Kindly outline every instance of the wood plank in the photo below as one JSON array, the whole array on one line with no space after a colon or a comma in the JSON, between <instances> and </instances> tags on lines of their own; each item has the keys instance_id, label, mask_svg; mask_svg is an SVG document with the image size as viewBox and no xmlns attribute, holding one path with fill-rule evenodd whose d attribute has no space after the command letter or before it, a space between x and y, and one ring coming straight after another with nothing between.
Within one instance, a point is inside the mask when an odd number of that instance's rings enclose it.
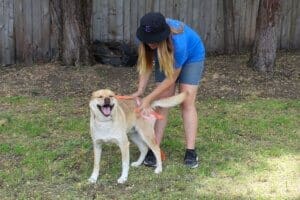
<instances>
[{"instance_id":1,"label":"wood plank","mask_svg":"<svg viewBox=\"0 0 300 200\"><path fill-rule=\"evenodd\" d=\"M176 18L172 15L175 13L172 13L173 9L172 10L173 4L173 0L165 0L166 2L165 8L165 12L164 16L167 17L172 18Z\"/></svg>"},{"instance_id":2,"label":"wood plank","mask_svg":"<svg viewBox=\"0 0 300 200\"><path fill-rule=\"evenodd\" d=\"M15 59L14 42L14 6L13 1L8 0L4 0L5 4L4 3L6 10L6 20L5 20L7 24L7 34L6 32L7 37L5 47L5 54L4 60L5 64L13 64L15 63Z\"/></svg>"},{"instance_id":3,"label":"wood plank","mask_svg":"<svg viewBox=\"0 0 300 200\"><path fill-rule=\"evenodd\" d=\"M27 0L29 1L23 1L23 6L24 16L23 16L25 21L24 22L24 43L22 51L24 56L22 60L26 63L24 64L32 64L33 62L33 54L34 50L33 43L33 24L32 11L33 3L32 5L32 0Z\"/></svg>"},{"instance_id":4,"label":"wood plank","mask_svg":"<svg viewBox=\"0 0 300 200\"><path fill-rule=\"evenodd\" d=\"M145 0L145 13L152 12L154 11L154 1L150 0Z\"/></svg>"},{"instance_id":5,"label":"wood plank","mask_svg":"<svg viewBox=\"0 0 300 200\"><path fill-rule=\"evenodd\" d=\"M166 14L166 9L167 5L166 4L166 0L161 0L159 3L159 11L166 17L171 17L166 15L167 13Z\"/></svg>"},{"instance_id":6,"label":"wood plank","mask_svg":"<svg viewBox=\"0 0 300 200\"><path fill-rule=\"evenodd\" d=\"M173 18L180 20L180 10L181 12L180 4L180 0L173 0L173 7L172 11L173 15L172 13Z\"/></svg>"},{"instance_id":7,"label":"wood plank","mask_svg":"<svg viewBox=\"0 0 300 200\"><path fill-rule=\"evenodd\" d=\"M187 4L186 23L192 27L195 28L194 24L200 22L201 18L201 16L205 16L204 15L201 10L202 9L201 6L205 2L201 1L200 2L200 7L196 6L195 7L197 0L193 0L191 1L187 1ZM195 22L193 19L194 12L198 12L200 17L200 19L197 19ZM197 10L198 9L200 10Z\"/></svg>"},{"instance_id":8,"label":"wood plank","mask_svg":"<svg viewBox=\"0 0 300 200\"><path fill-rule=\"evenodd\" d=\"M116 39L117 34L117 30L116 15L116 0L109 0L108 3L108 34L108 41L112 41Z\"/></svg>"},{"instance_id":9,"label":"wood plank","mask_svg":"<svg viewBox=\"0 0 300 200\"><path fill-rule=\"evenodd\" d=\"M130 11L130 23L131 27L130 32L130 43L136 45L137 45L136 30L139 24L138 11L138 5L136 1L137 0L131 0Z\"/></svg>"},{"instance_id":10,"label":"wood plank","mask_svg":"<svg viewBox=\"0 0 300 200\"><path fill-rule=\"evenodd\" d=\"M131 30L130 17L130 11L131 13L130 7L131 1L127 0L125 0L123 3L123 39L126 43L130 42L130 37L131 39L130 33L131 35L130 28Z\"/></svg>"},{"instance_id":11,"label":"wood plank","mask_svg":"<svg viewBox=\"0 0 300 200\"><path fill-rule=\"evenodd\" d=\"M138 16L138 20L140 20L146 13L146 7L145 0L139 0L138 3L138 12L137 10Z\"/></svg>"},{"instance_id":12,"label":"wood plank","mask_svg":"<svg viewBox=\"0 0 300 200\"><path fill-rule=\"evenodd\" d=\"M241 8L240 10L244 11L242 12L241 13L240 30L239 29L240 40L239 44L239 48L242 52L244 50L245 40L246 24L246 16L248 7L247 6L247 0L241 0Z\"/></svg>"},{"instance_id":13,"label":"wood plank","mask_svg":"<svg viewBox=\"0 0 300 200\"><path fill-rule=\"evenodd\" d=\"M297 2L295 0L291 0L290 4L291 4L290 21L289 31L288 40L288 48L291 49L295 49L294 44L295 39L297 36L295 35L296 29L297 12L297 10L292 8L297 8Z\"/></svg>"},{"instance_id":14,"label":"wood plank","mask_svg":"<svg viewBox=\"0 0 300 200\"><path fill-rule=\"evenodd\" d=\"M211 7L210 12L211 14L210 19L211 17L210 36L210 41L211 47L213 52L217 51L218 46L218 42L219 38L218 39L217 24L217 2L218 4L217 0L211 0Z\"/></svg>"},{"instance_id":15,"label":"wood plank","mask_svg":"<svg viewBox=\"0 0 300 200\"><path fill-rule=\"evenodd\" d=\"M41 15L42 13L41 20L41 24L42 22L41 29L42 27L41 34L41 41L42 41L40 45L41 53L43 61L44 62L48 62L51 60L50 53L50 25L51 27L50 19L50 15L49 0L41 0Z\"/></svg>"},{"instance_id":16,"label":"wood plank","mask_svg":"<svg viewBox=\"0 0 300 200\"><path fill-rule=\"evenodd\" d=\"M294 8L295 23L292 25L296 28L293 29L295 29L294 34L292 39L293 45L293 49L300 49L300 36L299 38L300 32L300 1L296 0L294 0L295 5Z\"/></svg>"},{"instance_id":17,"label":"wood plank","mask_svg":"<svg viewBox=\"0 0 300 200\"><path fill-rule=\"evenodd\" d=\"M15 21L14 25L15 31L15 45L16 59L16 63L22 63L24 60L23 52L24 48L24 30L25 22L24 24L25 18L24 19L23 1L21 0L15 0L14 5Z\"/></svg>"},{"instance_id":18,"label":"wood plank","mask_svg":"<svg viewBox=\"0 0 300 200\"><path fill-rule=\"evenodd\" d=\"M251 16L253 2L251 1L246 1L245 4L245 8L246 8L245 12L244 23L245 28L244 29L244 34L243 49L245 49L249 46L250 40L251 21L251 17L248 16Z\"/></svg>"},{"instance_id":19,"label":"wood plank","mask_svg":"<svg viewBox=\"0 0 300 200\"><path fill-rule=\"evenodd\" d=\"M180 4L178 6L180 10L179 13L179 20L187 24L188 24L188 17L189 13L188 6L188 0L180 0L176 3Z\"/></svg>"},{"instance_id":20,"label":"wood plank","mask_svg":"<svg viewBox=\"0 0 300 200\"><path fill-rule=\"evenodd\" d=\"M203 42L206 43L207 31L206 26L207 28L207 24L205 20L207 13L205 11L205 1L200 1L200 3L199 7L197 6L194 7L193 12L193 16L194 14L194 12L198 12L199 19L198 18L195 22L191 21L190 24L194 26L193 27L195 26L194 23L198 23L199 25L198 29L197 27L197 32L199 33L201 37ZM195 8L196 11L194 11ZM189 9L190 11L190 8ZM198 8L198 11L197 10Z\"/></svg>"},{"instance_id":21,"label":"wood plank","mask_svg":"<svg viewBox=\"0 0 300 200\"><path fill-rule=\"evenodd\" d=\"M116 17L115 15L116 19L115 18L116 22L116 36L115 40L118 41L122 41L124 39L123 34L124 36L123 31L123 6L124 0L117 0L115 1L116 5Z\"/></svg>"},{"instance_id":22,"label":"wood plank","mask_svg":"<svg viewBox=\"0 0 300 200\"><path fill-rule=\"evenodd\" d=\"M212 35L213 23L212 25L213 17L214 13L212 13L212 1L209 1L205 3L205 10L207 13L205 21L207 22L207 44L208 48L213 49L214 46L212 42Z\"/></svg>"},{"instance_id":23,"label":"wood plank","mask_svg":"<svg viewBox=\"0 0 300 200\"><path fill-rule=\"evenodd\" d=\"M190 6L188 9L193 12L191 12L191 17L188 16L188 21L191 27L197 31L198 33L200 29L201 12L200 10L202 10L204 4L203 3L203 2L195 0L196 1L191 2L192 4L190 5L194 8L192 10ZM189 15L189 11L187 11L187 15Z\"/></svg>"},{"instance_id":24,"label":"wood plank","mask_svg":"<svg viewBox=\"0 0 300 200\"><path fill-rule=\"evenodd\" d=\"M4 42L6 40L5 29L5 22L4 17L5 19L4 9L5 11L4 4L4 0L0 0L0 64L5 64L4 57L5 52L4 54L5 45Z\"/></svg>"},{"instance_id":25,"label":"wood plank","mask_svg":"<svg viewBox=\"0 0 300 200\"><path fill-rule=\"evenodd\" d=\"M216 43L215 51L219 53L222 53L224 45L224 22L223 5L223 1L217 1L217 3L215 4L217 8L216 11L215 27L216 36L214 37L216 38L215 45Z\"/></svg>"},{"instance_id":26,"label":"wood plank","mask_svg":"<svg viewBox=\"0 0 300 200\"><path fill-rule=\"evenodd\" d=\"M99 28L100 32L100 37L101 41L108 41L109 39L109 6L109 0L101 0L100 3L100 9L99 7L100 13L100 24Z\"/></svg>"},{"instance_id":27,"label":"wood plank","mask_svg":"<svg viewBox=\"0 0 300 200\"><path fill-rule=\"evenodd\" d=\"M101 0L93 0L92 5L93 3L92 10L92 20L91 24L92 24L91 28L92 40L103 40L103 35L100 33L103 33L101 29Z\"/></svg>"},{"instance_id":28,"label":"wood plank","mask_svg":"<svg viewBox=\"0 0 300 200\"><path fill-rule=\"evenodd\" d=\"M42 30L42 23L41 18L42 14L41 5L41 1L39 0L32 0L32 23L32 38L34 38L32 41L32 52L33 62L40 62L38 61L42 60L42 55L41 46L40 46L42 42L41 34Z\"/></svg>"},{"instance_id":29,"label":"wood plank","mask_svg":"<svg viewBox=\"0 0 300 200\"><path fill-rule=\"evenodd\" d=\"M234 22L235 37L236 41L235 42L237 50L238 51L239 51L240 41L240 36L241 20L242 13L243 11L241 9L241 1L234 1L234 9L235 11L234 20L235 24Z\"/></svg>"},{"instance_id":30,"label":"wood plank","mask_svg":"<svg viewBox=\"0 0 300 200\"><path fill-rule=\"evenodd\" d=\"M253 43L255 38L256 26L256 20L258 13L259 4L259 0L253 0L253 5L251 15L251 27L250 32L249 49L250 49Z\"/></svg>"},{"instance_id":31,"label":"wood plank","mask_svg":"<svg viewBox=\"0 0 300 200\"><path fill-rule=\"evenodd\" d=\"M158 12L159 12L159 1L161 0L151 0L154 2L153 5L153 11Z\"/></svg>"},{"instance_id":32,"label":"wood plank","mask_svg":"<svg viewBox=\"0 0 300 200\"><path fill-rule=\"evenodd\" d=\"M280 40L279 48L289 49L289 43L288 39L289 33L290 24L291 16L290 18L291 6L291 1L289 0L287 0L282 4L283 14L281 17L281 28L280 37L279 42ZM278 28L280 27L279 25Z\"/></svg>"}]
</instances>

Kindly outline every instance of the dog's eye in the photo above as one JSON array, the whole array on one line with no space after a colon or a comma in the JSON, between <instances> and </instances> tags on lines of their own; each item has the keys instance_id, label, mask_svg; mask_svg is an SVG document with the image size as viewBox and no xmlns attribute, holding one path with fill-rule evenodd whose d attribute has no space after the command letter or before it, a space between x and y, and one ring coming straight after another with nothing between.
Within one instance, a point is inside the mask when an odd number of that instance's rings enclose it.
<instances>
[{"instance_id":1,"label":"dog's eye","mask_svg":"<svg viewBox=\"0 0 300 200\"><path fill-rule=\"evenodd\" d=\"M109 97L111 98L115 96L111 95Z\"/></svg>"},{"instance_id":2,"label":"dog's eye","mask_svg":"<svg viewBox=\"0 0 300 200\"><path fill-rule=\"evenodd\" d=\"M103 96L101 95L97 98L103 98Z\"/></svg>"}]
</instances>

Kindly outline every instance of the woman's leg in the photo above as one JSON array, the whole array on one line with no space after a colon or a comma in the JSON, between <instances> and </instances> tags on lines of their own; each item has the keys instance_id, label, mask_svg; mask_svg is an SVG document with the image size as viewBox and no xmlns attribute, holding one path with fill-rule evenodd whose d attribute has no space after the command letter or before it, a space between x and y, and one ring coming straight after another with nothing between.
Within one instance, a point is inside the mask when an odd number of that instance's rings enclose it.
<instances>
[{"instance_id":1,"label":"woman's leg","mask_svg":"<svg viewBox=\"0 0 300 200\"><path fill-rule=\"evenodd\" d=\"M168 110L168 108L157 108L156 112L163 116L163 119L159 120L156 121L154 129L156 137L156 141L159 146L162 140L165 128L167 124ZM175 82L174 84L171 88L160 95L158 99L165 98L174 95L175 91Z\"/></svg>"},{"instance_id":2,"label":"woman's leg","mask_svg":"<svg viewBox=\"0 0 300 200\"><path fill-rule=\"evenodd\" d=\"M181 84L180 85L180 90L181 92L185 91L189 92L187 97L181 105L182 116L183 120L185 136L186 145L186 149L195 149L195 144L198 126L198 119L196 107L195 102L196 99L198 86L197 85Z\"/></svg>"},{"instance_id":3,"label":"woman's leg","mask_svg":"<svg viewBox=\"0 0 300 200\"><path fill-rule=\"evenodd\" d=\"M179 88L181 92L185 91L189 94L181 105L182 116L183 120L185 136L186 146L186 150L184 160L185 165L192 168L198 167L198 159L197 154L195 150L195 146L198 127L198 117L195 103L197 95L198 86L201 80L204 67L204 61L199 61L201 62L190 63L184 66L179 77L180 84Z\"/></svg>"}]
</instances>

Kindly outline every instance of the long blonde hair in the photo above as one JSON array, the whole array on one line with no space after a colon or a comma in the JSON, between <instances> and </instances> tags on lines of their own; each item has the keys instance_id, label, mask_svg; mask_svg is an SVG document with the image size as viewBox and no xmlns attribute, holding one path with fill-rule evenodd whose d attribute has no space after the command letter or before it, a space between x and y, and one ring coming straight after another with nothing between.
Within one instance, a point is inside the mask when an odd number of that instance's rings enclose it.
<instances>
[{"instance_id":1,"label":"long blonde hair","mask_svg":"<svg viewBox=\"0 0 300 200\"><path fill-rule=\"evenodd\" d=\"M159 64L160 66L160 70L164 72L167 78L171 78L173 74L174 70L174 50L171 38L172 33L173 34L178 34L183 32L183 25L181 25L179 29L175 29L171 28L171 33L169 37L167 39L162 41L158 43L157 52ZM153 50L145 43L140 43L138 50L138 60L137 64L138 70L140 74L144 74L152 70L152 68L154 64L154 50Z\"/></svg>"}]
</instances>

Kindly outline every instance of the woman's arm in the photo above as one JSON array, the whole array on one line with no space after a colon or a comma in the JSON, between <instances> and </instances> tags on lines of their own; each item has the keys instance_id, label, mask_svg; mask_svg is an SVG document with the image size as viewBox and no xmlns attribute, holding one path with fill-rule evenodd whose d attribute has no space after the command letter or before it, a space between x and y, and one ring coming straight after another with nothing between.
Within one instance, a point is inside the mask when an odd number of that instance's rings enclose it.
<instances>
[{"instance_id":1,"label":"woman's arm","mask_svg":"<svg viewBox=\"0 0 300 200\"><path fill-rule=\"evenodd\" d=\"M131 96L136 97L141 96L144 92L146 88L148 82L151 74L151 71L147 72L146 74L140 75L139 76L138 90L135 93L131 94Z\"/></svg>"},{"instance_id":2,"label":"woman's arm","mask_svg":"<svg viewBox=\"0 0 300 200\"><path fill-rule=\"evenodd\" d=\"M157 99L157 98L161 93L170 88L175 82L180 73L181 69L181 68L177 69L174 69L174 72L172 77L170 78L166 78L148 95L144 98L143 99L142 104L140 108L140 109L144 109L148 108L153 100Z\"/></svg>"}]
</instances>

